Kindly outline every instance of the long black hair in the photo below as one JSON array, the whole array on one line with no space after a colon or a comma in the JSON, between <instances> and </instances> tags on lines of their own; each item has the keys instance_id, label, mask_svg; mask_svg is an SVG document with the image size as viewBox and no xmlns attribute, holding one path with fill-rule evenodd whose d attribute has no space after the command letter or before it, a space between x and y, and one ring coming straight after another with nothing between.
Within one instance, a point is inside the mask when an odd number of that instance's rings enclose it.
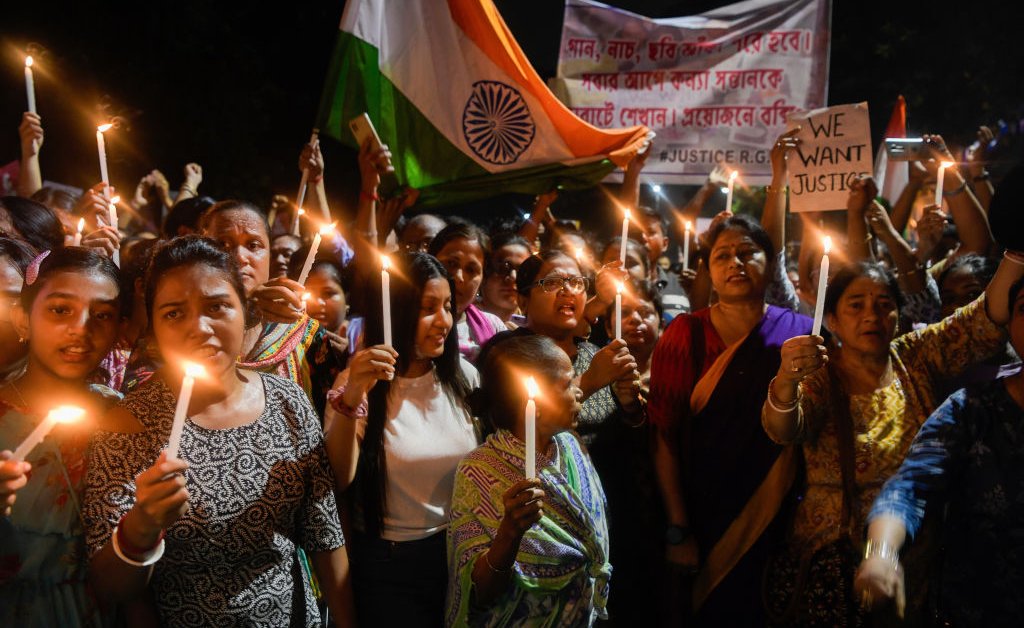
<instances>
[{"instance_id":1,"label":"long black hair","mask_svg":"<svg viewBox=\"0 0 1024 628\"><path fill-rule=\"evenodd\" d=\"M5 234L12 237L19 237L25 241L38 252L58 249L64 247L64 229L63 225L55 212L44 204L28 199L15 196L0 197L0 210L5 209L9 215L13 228L17 233Z\"/></svg>"},{"instance_id":2,"label":"long black hair","mask_svg":"<svg viewBox=\"0 0 1024 628\"><path fill-rule=\"evenodd\" d=\"M390 291L393 345L398 354L396 373L400 374L406 371L415 355L416 336L425 284L432 279L440 279L448 283L451 291L451 309L453 317L455 310L453 282L440 262L430 254L413 253L406 256L397 257L391 275ZM378 381L368 394L368 416L357 468L357 484L362 506L364 524L369 535L380 536L387 507L387 471L384 447L384 433L388 416L387 404L391 383L387 381ZM469 412L465 400L471 389L461 367L457 331L454 325L446 337L442 355L433 359L437 379L443 391L455 406ZM382 317L378 311L365 315L364 344L368 347L383 343L384 338ZM367 303L381 304L381 287L379 282L371 282Z\"/></svg>"}]
</instances>

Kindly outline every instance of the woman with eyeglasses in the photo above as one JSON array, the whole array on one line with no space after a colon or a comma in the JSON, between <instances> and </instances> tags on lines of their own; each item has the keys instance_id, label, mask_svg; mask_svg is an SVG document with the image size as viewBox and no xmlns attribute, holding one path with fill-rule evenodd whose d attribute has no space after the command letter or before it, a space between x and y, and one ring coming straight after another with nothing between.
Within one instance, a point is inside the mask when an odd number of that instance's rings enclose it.
<instances>
[{"instance_id":1,"label":"woman with eyeglasses","mask_svg":"<svg viewBox=\"0 0 1024 628\"><path fill-rule=\"evenodd\" d=\"M575 335L587 307L587 290L590 280L583 276L576 260L561 251L551 250L526 258L517 271L516 284L526 324L512 333L525 335L533 333L550 337L570 358L584 398L577 431L586 444L592 444L601 425L618 413L624 421L635 422L642 420L645 407L639 395L639 380L636 362L629 352L624 340L614 340L602 349Z\"/></svg>"},{"instance_id":2,"label":"woman with eyeglasses","mask_svg":"<svg viewBox=\"0 0 1024 628\"><path fill-rule=\"evenodd\" d=\"M484 279L481 291L480 309L496 316L508 325L514 315L519 313L518 294L516 287L516 275L519 265L530 256L531 250L526 239L514 233L504 233L492 237L491 253L484 271Z\"/></svg>"}]
</instances>

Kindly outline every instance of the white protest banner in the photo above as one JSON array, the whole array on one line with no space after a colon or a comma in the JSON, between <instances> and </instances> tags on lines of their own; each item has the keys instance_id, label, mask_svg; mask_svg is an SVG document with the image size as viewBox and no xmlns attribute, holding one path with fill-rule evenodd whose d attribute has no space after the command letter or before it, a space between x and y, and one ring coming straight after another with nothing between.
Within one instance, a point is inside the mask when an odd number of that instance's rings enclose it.
<instances>
[{"instance_id":1,"label":"white protest banner","mask_svg":"<svg viewBox=\"0 0 1024 628\"><path fill-rule=\"evenodd\" d=\"M867 102L818 109L808 112L791 114L788 118L787 129L799 124L801 128L797 136L801 141L799 148L788 155L790 210L794 212L844 210L846 206L850 181L861 175L870 176L873 171L869 115Z\"/></svg>"},{"instance_id":2,"label":"white protest banner","mask_svg":"<svg viewBox=\"0 0 1024 628\"><path fill-rule=\"evenodd\" d=\"M550 83L555 94L580 117L594 126L605 128L643 124L658 134L643 173L647 182L701 184L719 162L740 171L746 184L766 184L770 177L769 151L776 137L784 130L787 113L822 107L826 101L831 0L748 0L694 16L656 20L587 0L567 0L557 75Z\"/></svg>"}]
</instances>

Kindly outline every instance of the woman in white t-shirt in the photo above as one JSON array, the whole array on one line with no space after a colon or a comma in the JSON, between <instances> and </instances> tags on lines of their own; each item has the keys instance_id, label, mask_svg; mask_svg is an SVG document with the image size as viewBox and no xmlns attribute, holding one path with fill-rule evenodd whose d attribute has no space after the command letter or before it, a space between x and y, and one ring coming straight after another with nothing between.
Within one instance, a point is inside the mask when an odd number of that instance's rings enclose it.
<instances>
[{"instance_id":1,"label":"woman in white t-shirt","mask_svg":"<svg viewBox=\"0 0 1024 628\"><path fill-rule=\"evenodd\" d=\"M390 275L393 346L383 344L383 327L380 316L366 317L365 348L355 354L328 396L330 404L325 421L327 446L340 494L345 492L352 509L351 563L359 624L378 626L438 626L442 625L447 577L445 538L456 467L461 459L478 445L480 435L464 401L469 391L479 383L475 368L460 357L454 326L454 283L437 259L421 252L399 260ZM380 301L379 289L368 302Z\"/></svg>"},{"instance_id":2,"label":"woman in white t-shirt","mask_svg":"<svg viewBox=\"0 0 1024 628\"><path fill-rule=\"evenodd\" d=\"M498 317L478 307L475 303L483 281L485 264L489 254L489 238L478 226L459 218L451 218L445 228L431 241L429 252L443 264L453 281L455 309L454 313L459 351L465 359L475 363L481 347L493 336L507 329L505 323Z\"/></svg>"}]
</instances>

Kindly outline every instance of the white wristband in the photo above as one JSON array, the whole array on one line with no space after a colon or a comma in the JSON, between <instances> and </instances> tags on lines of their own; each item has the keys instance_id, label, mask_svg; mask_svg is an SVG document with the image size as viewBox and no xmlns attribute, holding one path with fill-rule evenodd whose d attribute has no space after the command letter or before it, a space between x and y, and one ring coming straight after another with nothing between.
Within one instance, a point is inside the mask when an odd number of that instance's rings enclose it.
<instances>
[{"instance_id":1,"label":"white wristband","mask_svg":"<svg viewBox=\"0 0 1024 628\"><path fill-rule=\"evenodd\" d=\"M132 559L126 556L122 551L118 542L118 530L119 526L115 526L113 534L111 538L111 544L114 552L117 557L124 562L130 565L138 567L147 567L156 563L162 558L165 550L165 540L161 539L158 545L152 550L148 554L145 560L141 562Z\"/></svg>"}]
</instances>

